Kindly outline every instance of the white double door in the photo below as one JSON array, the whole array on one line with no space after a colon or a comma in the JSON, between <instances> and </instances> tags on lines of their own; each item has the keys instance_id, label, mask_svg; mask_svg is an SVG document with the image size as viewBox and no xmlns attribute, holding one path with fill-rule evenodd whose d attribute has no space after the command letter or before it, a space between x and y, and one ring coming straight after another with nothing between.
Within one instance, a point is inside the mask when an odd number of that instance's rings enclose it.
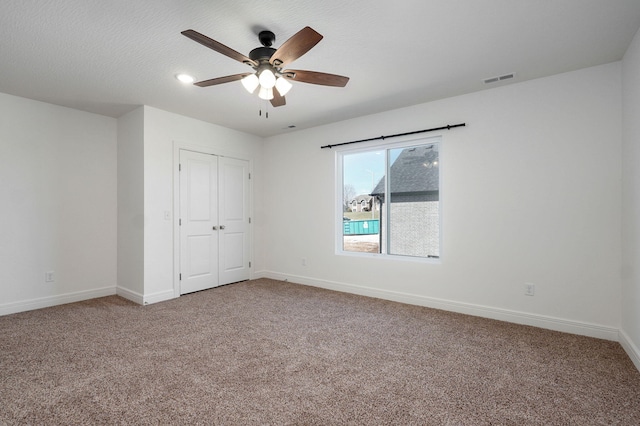
<instances>
[{"instance_id":1,"label":"white double door","mask_svg":"<svg viewBox=\"0 0 640 426\"><path fill-rule=\"evenodd\" d=\"M180 295L249 279L250 275L249 224L249 168L248 161L180 149L180 178L180 200L179 226L180 232Z\"/></svg>"}]
</instances>

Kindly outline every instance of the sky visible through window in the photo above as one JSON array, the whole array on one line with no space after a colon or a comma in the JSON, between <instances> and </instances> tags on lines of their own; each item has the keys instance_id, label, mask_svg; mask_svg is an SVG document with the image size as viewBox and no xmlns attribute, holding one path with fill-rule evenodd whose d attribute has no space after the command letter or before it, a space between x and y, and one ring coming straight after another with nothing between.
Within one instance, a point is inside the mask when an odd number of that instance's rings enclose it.
<instances>
[{"instance_id":1,"label":"sky visible through window","mask_svg":"<svg viewBox=\"0 0 640 426\"><path fill-rule=\"evenodd\" d=\"M345 155L343 158L343 169L344 173L343 180L344 185L352 185L355 191L355 195L370 194L373 189L385 174L385 150L374 150L376 151L363 152ZM392 154L391 163L395 160L401 150L397 150L398 152Z\"/></svg>"}]
</instances>

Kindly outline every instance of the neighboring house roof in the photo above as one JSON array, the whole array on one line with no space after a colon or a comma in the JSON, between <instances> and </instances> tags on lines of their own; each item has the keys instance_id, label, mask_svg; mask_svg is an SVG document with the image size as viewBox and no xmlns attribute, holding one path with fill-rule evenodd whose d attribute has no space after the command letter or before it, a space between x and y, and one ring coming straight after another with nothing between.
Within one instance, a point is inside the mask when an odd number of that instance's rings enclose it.
<instances>
[{"instance_id":1,"label":"neighboring house roof","mask_svg":"<svg viewBox=\"0 0 640 426\"><path fill-rule=\"evenodd\" d=\"M418 193L422 194L439 190L439 168L438 164L439 158L437 145L428 145L424 146L405 148L393 163L390 169L390 192L393 194L399 194ZM384 195L384 176L378 183L370 195L378 196Z\"/></svg>"},{"instance_id":2,"label":"neighboring house roof","mask_svg":"<svg viewBox=\"0 0 640 426\"><path fill-rule=\"evenodd\" d=\"M361 203L362 201L369 202L370 199L372 198L371 195L365 194L361 194L350 200L350 203L353 203L355 200L357 203Z\"/></svg>"}]
</instances>

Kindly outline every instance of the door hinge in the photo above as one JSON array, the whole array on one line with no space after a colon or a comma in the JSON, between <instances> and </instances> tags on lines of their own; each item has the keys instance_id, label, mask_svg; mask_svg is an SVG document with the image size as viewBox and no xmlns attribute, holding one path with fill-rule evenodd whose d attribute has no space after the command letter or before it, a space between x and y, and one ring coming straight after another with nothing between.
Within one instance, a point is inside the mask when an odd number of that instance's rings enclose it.
<instances>
[{"instance_id":1,"label":"door hinge","mask_svg":"<svg viewBox=\"0 0 640 426\"><path fill-rule=\"evenodd\" d=\"M251 268L251 262L249 262L249 268Z\"/></svg>"},{"instance_id":2,"label":"door hinge","mask_svg":"<svg viewBox=\"0 0 640 426\"><path fill-rule=\"evenodd\" d=\"M251 173L249 173L249 177L248 175L249 181L251 178Z\"/></svg>"},{"instance_id":3,"label":"door hinge","mask_svg":"<svg viewBox=\"0 0 640 426\"><path fill-rule=\"evenodd\" d=\"M179 171L181 171L181 164L179 164Z\"/></svg>"},{"instance_id":4,"label":"door hinge","mask_svg":"<svg viewBox=\"0 0 640 426\"><path fill-rule=\"evenodd\" d=\"M248 223L251 224L251 217L248 218Z\"/></svg>"},{"instance_id":5,"label":"door hinge","mask_svg":"<svg viewBox=\"0 0 640 426\"><path fill-rule=\"evenodd\" d=\"M181 282L182 277L181 279L181 272L179 275L179 279Z\"/></svg>"},{"instance_id":6,"label":"door hinge","mask_svg":"<svg viewBox=\"0 0 640 426\"><path fill-rule=\"evenodd\" d=\"M179 226L181 226L181 217L179 220Z\"/></svg>"}]
</instances>

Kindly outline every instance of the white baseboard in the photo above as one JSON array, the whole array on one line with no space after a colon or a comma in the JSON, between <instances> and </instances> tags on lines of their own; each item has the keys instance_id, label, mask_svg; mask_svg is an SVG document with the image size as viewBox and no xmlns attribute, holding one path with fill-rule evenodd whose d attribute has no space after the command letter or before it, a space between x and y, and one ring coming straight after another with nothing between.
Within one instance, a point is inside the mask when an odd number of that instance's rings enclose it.
<instances>
[{"instance_id":1,"label":"white baseboard","mask_svg":"<svg viewBox=\"0 0 640 426\"><path fill-rule=\"evenodd\" d=\"M269 278L268 273L267 271L261 270L259 271L253 271L251 275L251 279Z\"/></svg>"},{"instance_id":2,"label":"white baseboard","mask_svg":"<svg viewBox=\"0 0 640 426\"><path fill-rule=\"evenodd\" d=\"M133 291L122 287L118 286L116 290L116 294L119 296L138 304L143 305L144 303L144 298L142 294Z\"/></svg>"},{"instance_id":3,"label":"white baseboard","mask_svg":"<svg viewBox=\"0 0 640 426\"><path fill-rule=\"evenodd\" d=\"M632 361L638 370L640 371L640 350L634 343L628 335L624 330L620 330L619 335L619 341L621 345Z\"/></svg>"},{"instance_id":4,"label":"white baseboard","mask_svg":"<svg viewBox=\"0 0 640 426\"><path fill-rule=\"evenodd\" d=\"M146 295L144 295L144 305L157 303L169 300L176 298L175 294L173 289L169 290Z\"/></svg>"},{"instance_id":5,"label":"white baseboard","mask_svg":"<svg viewBox=\"0 0 640 426\"><path fill-rule=\"evenodd\" d=\"M117 287L117 294L122 297L141 305L152 304L169 300L174 299L175 295L173 289L152 294L148 295L143 295L139 293L122 287Z\"/></svg>"},{"instance_id":6,"label":"white baseboard","mask_svg":"<svg viewBox=\"0 0 640 426\"><path fill-rule=\"evenodd\" d=\"M116 286L95 289L44 297L5 304L0 305L0 315L5 315L32 310L50 307L70 303L96 298L114 295L116 294Z\"/></svg>"},{"instance_id":7,"label":"white baseboard","mask_svg":"<svg viewBox=\"0 0 640 426\"><path fill-rule=\"evenodd\" d=\"M487 318L563 332L615 341L619 341L619 332L617 328L547 316L528 313L461 302L387 290L326 280L320 280L307 277L279 273L271 271L262 271L261 276L269 278L317 287L410 304L460 313Z\"/></svg>"}]
</instances>

